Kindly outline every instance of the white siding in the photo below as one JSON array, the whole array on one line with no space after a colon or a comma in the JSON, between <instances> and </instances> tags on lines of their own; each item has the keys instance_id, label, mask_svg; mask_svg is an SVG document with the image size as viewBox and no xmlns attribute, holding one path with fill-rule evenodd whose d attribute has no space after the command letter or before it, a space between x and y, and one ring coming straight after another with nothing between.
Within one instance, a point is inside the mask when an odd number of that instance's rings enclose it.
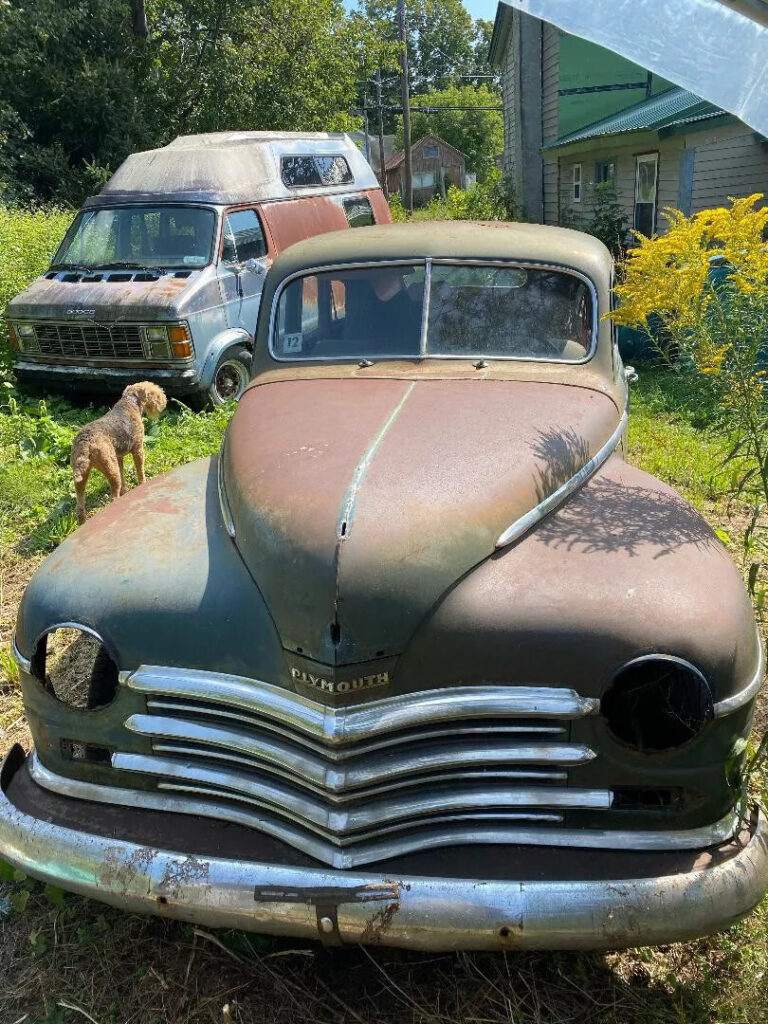
<instances>
[{"instance_id":1,"label":"white siding","mask_svg":"<svg viewBox=\"0 0 768 1024\"><path fill-rule=\"evenodd\" d=\"M688 135L688 143L696 147L694 163L692 202L692 212L697 212L708 207L726 205L729 197L742 197L758 192L768 195L768 141L761 139L744 124L725 126L719 130Z\"/></svg>"}]
</instances>

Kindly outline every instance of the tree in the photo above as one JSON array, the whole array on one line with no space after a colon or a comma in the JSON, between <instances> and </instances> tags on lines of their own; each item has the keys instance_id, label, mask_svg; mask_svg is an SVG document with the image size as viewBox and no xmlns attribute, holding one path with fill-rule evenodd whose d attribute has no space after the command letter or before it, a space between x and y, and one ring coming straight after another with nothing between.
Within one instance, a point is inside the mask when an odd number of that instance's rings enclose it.
<instances>
[{"instance_id":1,"label":"tree","mask_svg":"<svg viewBox=\"0 0 768 1024\"><path fill-rule=\"evenodd\" d=\"M504 140L503 119L501 109L483 109L501 106L498 94L487 86L464 85L460 86L450 86L446 89L431 91L418 97L418 105L432 108L466 107L470 109L451 109L437 110L433 113L412 112L412 137L415 141L432 131L465 154L467 170L476 173L479 181L484 181L494 168L497 155L502 152ZM396 146L402 147L402 125L400 119L396 136Z\"/></svg>"},{"instance_id":2,"label":"tree","mask_svg":"<svg viewBox=\"0 0 768 1024\"><path fill-rule=\"evenodd\" d=\"M145 0L67 0L11 0L0 5L0 174L14 197L79 203L85 194L94 191L131 151L165 144L178 134L233 129L327 130L353 126L348 111L355 103L357 82L385 62L375 30L358 18L347 18L340 0ZM149 35L143 35L144 14Z\"/></svg>"}]
</instances>

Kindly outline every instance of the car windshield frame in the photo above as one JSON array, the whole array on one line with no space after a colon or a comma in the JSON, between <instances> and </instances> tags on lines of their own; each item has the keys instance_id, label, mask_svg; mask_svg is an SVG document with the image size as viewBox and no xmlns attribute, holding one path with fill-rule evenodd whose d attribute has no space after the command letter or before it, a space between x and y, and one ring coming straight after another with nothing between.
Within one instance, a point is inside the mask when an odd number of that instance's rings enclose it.
<instances>
[{"instance_id":1,"label":"car windshield frame","mask_svg":"<svg viewBox=\"0 0 768 1024\"><path fill-rule=\"evenodd\" d=\"M165 203L161 202L141 203L128 202L101 205L80 209L57 249L50 264L50 269L59 269L64 271L70 268L89 272L109 267L116 270L130 268L149 272L167 269L201 270L213 263L218 247L220 218L218 210L214 206L191 203ZM211 216L211 239L207 255L204 262L184 262L180 257L172 257L163 261L149 262L146 257L128 258L115 257L94 263L64 259L64 255L75 239L85 217L90 214L97 215L105 211L121 211L123 210L141 211L174 210L196 211L205 212Z\"/></svg>"},{"instance_id":2,"label":"car windshield frame","mask_svg":"<svg viewBox=\"0 0 768 1024\"><path fill-rule=\"evenodd\" d=\"M408 362L417 363L427 360L475 361L479 359L504 362L543 363L565 365L582 365L592 360L597 352L599 337L599 295L594 281L581 271L563 264L544 261L513 259L491 259L444 257L418 257L326 264L305 268L291 274L281 281L272 298L268 332L268 354L276 362L295 366L334 363L358 364L361 359L377 362ZM429 323L429 311L432 270L433 266L479 267L549 271L562 273L576 278L588 288L591 304L590 345L582 358L569 359L546 355L505 355L486 352L466 353L430 353L426 347ZM278 327L279 306L283 293L296 280L325 273L394 267L425 267L424 293L422 311L420 350L418 354L399 355L387 354L357 354L295 358L277 353L275 343Z\"/></svg>"}]
</instances>

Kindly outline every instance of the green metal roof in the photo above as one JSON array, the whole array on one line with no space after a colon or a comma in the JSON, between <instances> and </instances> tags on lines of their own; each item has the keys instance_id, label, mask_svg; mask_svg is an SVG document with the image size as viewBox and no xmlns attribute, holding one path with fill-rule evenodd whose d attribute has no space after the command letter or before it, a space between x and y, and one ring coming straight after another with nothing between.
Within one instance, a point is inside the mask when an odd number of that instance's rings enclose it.
<instances>
[{"instance_id":1,"label":"green metal roof","mask_svg":"<svg viewBox=\"0 0 768 1024\"><path fill-rule=\"evenodd\" d=\"M698 121L724 114L721 109L682 88L673 88L561 137L544 147L549 150L601 137L642 130L656 131Z\"/></svg>"}]
</instances>

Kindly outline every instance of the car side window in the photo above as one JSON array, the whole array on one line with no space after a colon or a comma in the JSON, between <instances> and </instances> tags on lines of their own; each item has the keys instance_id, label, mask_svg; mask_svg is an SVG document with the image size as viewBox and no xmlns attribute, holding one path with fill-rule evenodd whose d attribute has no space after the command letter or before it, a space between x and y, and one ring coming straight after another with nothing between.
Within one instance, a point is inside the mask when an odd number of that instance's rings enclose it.
<instances>
[{"instance_id":1,"label":"car side window","mask_svg":"<svg viewBox=\"0 0 768 1024\"><path fill-rule=\"evenodd\" d=\"M371 204L368 198L364 196L353 196L355 197L344 198L342 204L350 227L358 227L371 225L375 223L375 220Z\"/></svg>"},{"instance_id":2,"label":"car side window","mask_svg":"<svg viewBox=\"0 0 768 1024\"><path fill-rule=\"evenodd\" d=\"M222 262L233 264L241 264L252 258L259 258L266 255L267 249L264 234L259 217L254 209L233 210L225 216Z\"/></svg>"}]
</instances>

